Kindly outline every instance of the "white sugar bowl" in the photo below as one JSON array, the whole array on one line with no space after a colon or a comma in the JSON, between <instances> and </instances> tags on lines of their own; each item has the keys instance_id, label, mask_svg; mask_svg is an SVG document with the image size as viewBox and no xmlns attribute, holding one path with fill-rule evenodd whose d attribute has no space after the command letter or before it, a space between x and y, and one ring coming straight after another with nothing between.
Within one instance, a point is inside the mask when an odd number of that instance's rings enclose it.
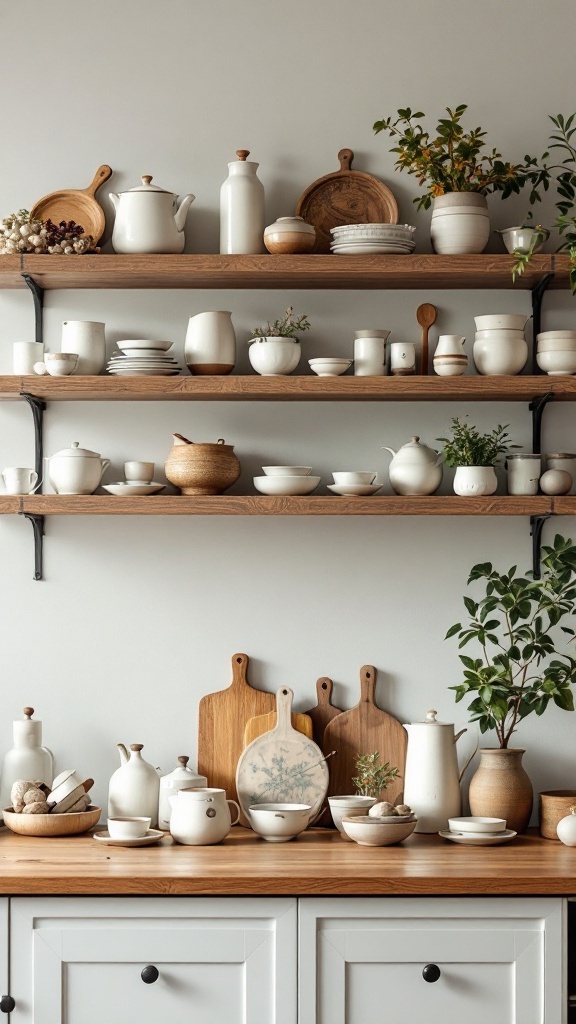
<instances>
[{"instance_id":1,"label":"white sugar bowl","mask_svg":"<svg viewBox=\"0 0 576 1024\"><path fill-rule=\"evenodd\" d=\"M576 846L576 805L569 808L571 813L559 820L557 827L557 835L559 840L567 846Z\"/></svg>"}]
</instances>

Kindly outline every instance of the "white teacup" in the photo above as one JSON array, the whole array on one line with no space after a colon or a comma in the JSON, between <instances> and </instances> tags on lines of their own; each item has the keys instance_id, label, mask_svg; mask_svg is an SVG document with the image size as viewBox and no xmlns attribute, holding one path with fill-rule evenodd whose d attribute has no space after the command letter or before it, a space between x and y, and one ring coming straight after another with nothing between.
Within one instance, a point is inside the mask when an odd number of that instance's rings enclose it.
<instances>
[{"instance_id":1,"label":"white teacup","mask_svg":"<svg viewBox=\"0 0 576 1024\"><path fill-rule=\"evenodd\" d=\"M77 353L48 353L44 355L44 364L48 374L54 376L67 376L72 374L77 367L78 357Z\"/></svg>"},{"instance_id":2,"label":"white teacup","mask_svg":"<svg viewBox=\"0 0 576 1024\"><path fill-rule=\"evenodd\" d=\"M129 461L124 463L125 482L134 484L147 485L153 480L155 467L155 462L133 461Z\"/></svg>"},{"instance_id":3,"label":"white teacup","mask_svg":"<svg viewBox=\"0 0 576 1024\"><path fill-rule=\"evenodd\" d=\"M109 834L112 839L135 839L143 837L150 830L151 821L151 817L108 817L107 822L108 830Z\"/></svg>"},{"instance_id":4,"label":"white teacup","mask_svg":"<svg viewBox=\"0 0 576 1024\"><path fill-rule=\"evenodd\" d=\"M358 472L346 471L332 473L336 485L372 485L375 481L378 473L362 471Z\"/></svg>"},{"instance_id":5,"label":"white teacup","mask_svg":"<svg viewBox=\"0 0 576 1024\"><path fill-rule=\"evenodd\" d=\"M38 474L32 469L20 467L7 467L2 471L2 476L7 494L16 495L22 495L31 493L36 487L38 480Z\"/></svg>"}]
</instances>

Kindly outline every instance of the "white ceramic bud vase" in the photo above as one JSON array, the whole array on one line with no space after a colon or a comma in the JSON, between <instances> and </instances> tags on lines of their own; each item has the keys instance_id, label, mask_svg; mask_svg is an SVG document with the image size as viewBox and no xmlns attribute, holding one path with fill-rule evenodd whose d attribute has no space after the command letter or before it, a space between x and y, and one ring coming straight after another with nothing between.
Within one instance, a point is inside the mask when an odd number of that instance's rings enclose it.
<instances>
[{"instance_id":1,"label":"white ceramic bud vase","mask_svg":"<svg viewBox=\"0 0 576 1024\"><path fill-rule=\"evenodd\" d=\"M236 339L230 311L209 311L193 315L189 320L185 342L185 358L186 364L191 373L197 375L226 375L232 372L236 359Z\"/></svg>"},{"instance_id":2,"label":"white ceramic bud vase","mask_svg":"<svg viewBox=\"0 0 576 1024\"><path fill-rule=\"evenodd\" d=\"M470 467L457 467L453 485L455 493L461 496L487 496L495 493L497 489L497 479L495 471L493 467L474 466Z\"/></svg>"},{"instance_id":3,"label":"white ceramic bud vase","mask_svg":"<svg viewBox=\"0 0 576 1024\"><path fill-rule=\"evenodd\" d=\"M431 238L434 251L438 254L477 254L482 253L490 237L490 224L485 196L474 192L465 192L461 193L451 192L434 198L431 225Z\"/></svg>"},{"instance_id":4,"label":"white ceramic bud vase","mask_svg":"<svg viewBox=\"0 0 576 1024\"><path fill-rule=\"evenodd\" d=\"M229 175L221 187L220 198L220 254L259 254L265 251L263 238L265 225L264 188L257 176L258 163L248 161L249 151L239 150L237 154L238 160L228 163Z\"/></svg>"}]
</instances>

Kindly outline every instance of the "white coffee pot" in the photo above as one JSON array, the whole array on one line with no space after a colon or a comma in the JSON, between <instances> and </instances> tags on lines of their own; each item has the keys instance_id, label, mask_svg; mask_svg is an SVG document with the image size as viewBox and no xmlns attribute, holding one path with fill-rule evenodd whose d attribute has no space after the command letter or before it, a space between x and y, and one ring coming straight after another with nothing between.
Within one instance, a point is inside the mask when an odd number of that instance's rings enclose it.
<instances>
[{"instance_id":1,"label":"white coffee pot","mask_svg":"<svg viewBox=\"0 0 576 1024\"><path fill-rule=\"evenodd\" d=\"M442 466L444 456L420 442L419 436L415 435L397 451L387 446L382 446L384 450L389 451L393 457L389 469L389 477L391 485L396 494L405 495L429 495L434 493L440 485L443 473Z\"/></svg>"},{"instance_id":2,"label":"white coffee pot","mask_svg":"<svg viewBox=\"0 0 576 1024\"><path fill-rule=\"evenodd\" d=\"M120 755L121 765L113 774L109 782L108 817L124 816L151 817L151 827L156 827L158 818L159 778L157 770L142 757L143 744L132 744L130 748L130 757L124 744L120 743L116 745Z\"/></svg>"},{"instance_id":3,"label":"white coffee pot","mask_svg":"<svg viewBox=\"0 0 576 1024\"><path fill-rule=\"evenodd\" d=\"M79 447L79 442L73 442L69 448L62 450L47 458L49 481L57 494L92 494L98 487L104 472L110 463L109 459L102 458L99 453Z\"/></svg>"},{"instance_id":4,"label":"white coffee pot","mask_svg":"<svg viewBox=\"0 0 576 1024\"><path fill-rule=\"evenodd\" d=\"M212 845L221 842L228 834L232 825L237 823L240 813L239 805L233 800L227 800L224 789L208 788L194 788L190 789L181 789L176 795L168 797L171 806L170 833L177 842L186 845ZM229 808L230 803L234 805L237 813L234 822L232 822Z\"/></svg>"},{"instance_id":5,"label":"white coffee pot","mask_svg":"<svg viewBox=\"0 0 576 1024\"><path fill-rule=\"evenodd\" d=\"M182 253L185 245L184 227L188 211L195 197L189 193L179 200L177 195L152 184L152 175L143 175L140 185L119 194L109 193L116 214L112 237L113 249L118 253Z\"/></svg>"},{"instance_id":6,"label":"white coffee pot","mask_svg":"<svg viewBox=\"0 0 576 1024\"><path fill-rule=\"evenodd\" d=\"M207 787L207 778L197 774L188 766L189 756L178 756L179 764L173 771L161 777L160 782L158 818L158 827L166 831L170 829L171 807L169 800L170 796L176 795L179 790L188 788Z\"/></svg>"},{"instance_id":7,"label":"white coffee pot","mask_svg":"<svg viewBox=\"0 0 576 1024\"><path fill-rule=\"evenodd\" d=\"M456 742L467 729L463 729L454 736L454 724L437 722L435 710L429 710L424 722L403 724L408 733L407 755L404 777L404 802L410 805L418 818L416 832L433 833L447 828L448 817L458 817L461 813L461 800L460 781L475 752L470 757L463 769L459 772L456 750Z\"/></svg>"}]
</instances>

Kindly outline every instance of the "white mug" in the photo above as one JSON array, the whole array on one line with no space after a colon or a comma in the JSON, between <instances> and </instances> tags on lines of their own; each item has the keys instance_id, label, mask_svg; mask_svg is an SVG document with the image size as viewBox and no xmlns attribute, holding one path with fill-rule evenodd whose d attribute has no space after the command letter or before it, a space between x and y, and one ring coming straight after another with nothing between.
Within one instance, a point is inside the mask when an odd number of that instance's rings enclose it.
<instances>
[{"instance_id":1,"label":"white mug","mask_svg":"<svg viewBox=\"0 0 576 1024\"><path fill-rule=\"evenodd\" d=\"M17 342L13 344L13 373L16 375L32 375L34 372L34 364L43 359L44 351L44 347L42 343L38 342Z\"/></svg>"},{"instance_id":2,"label":"white mug","mask_svg":"<svg viewBox=\"0 0 576 1024\"><path fill-rule=\"evenodd\" d=\"M390 367L392 375L411 375L415 373L416 357L416 347L414 343L406 342L396 342L391 344L390 348L391 356Z\"/></svg>"},{"instance_id":3,"label":"white mug","mask_svg":"<svg viewBox=\"0 0 576 1024\"><path fill-rule=\"evenodd\" d=\"M132 461L124 462L124 467L125 479L127 483L148 485L153 479L155 466L154 462Z\"/></svg>"},{"instance_id":4,"label":"white mug","mask_svg":"<svg viewBox=\"0 0 576 1024\"><path fill-rule=\"evenodd\" d=\"M31 493L36 487L38 480L38 475L33 469L18 467L8 467L3 470L2 475L7 494L14 495L23 495Z\"/></svg>"}]
</instances>

